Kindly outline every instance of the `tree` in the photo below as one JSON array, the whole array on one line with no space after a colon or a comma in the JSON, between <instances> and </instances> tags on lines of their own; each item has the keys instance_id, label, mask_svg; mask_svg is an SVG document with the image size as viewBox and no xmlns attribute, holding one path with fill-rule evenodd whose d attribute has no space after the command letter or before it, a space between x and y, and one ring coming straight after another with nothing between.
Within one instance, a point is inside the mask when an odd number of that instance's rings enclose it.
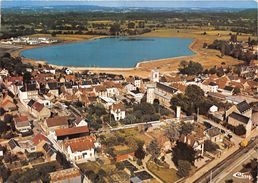
<instances>
[{"instance_id":1,"label":"tree","mask_svg":"<svg viewBox=\"0 0 258 183\"><path fill-rule=\"evenodd\" d=\"M123 121L124 124L132 124L136 122L136 117L134 115L130 114L128 115L127 115Z\"/></svg>"},{"instance_id":2,"label":"tree","mask_svg":"<svg viewBox=\"0 0 258 183\"><path fill-rule=\"evenodd\" d=\"M185 160L191 163L192 164L194 163L195 157L195 153L196 153L192 147L187 145L188 144L178 141L177 140L177 144L172 150L173 155L172 160L175 164L176 165L178 165L179 160Z\"/></svg>"},{"instance_id":3,"label":"tree","mask_svg":"<svg viewBox=\"0 0 258 183\"><path fill-rule=\"evenodd\" d=\"M194 129L194 125L190 123L182 123L180 129L180 133L184 135L190 134L193 130Z\"/></svg>"},{"instance_id":4,"label":"tree","mask_svg":"<svg viewBox=\"0 0 258 183\"><path fill-rule=\"evenodd\" d=\"M124 170L125 166L123 162L117 162L115 165L117 170Z\"/></svg>"},{"instance_id":5,"label":"tree","mask_svg":"<svg viewBox=\"0 0 258 183\"><path fill-rule=\"evenodd\" d=\"M71 163L67 160L65 155L62 153L58 151L56 154L56 158L57 162L61 165L66 169L71 167Z\"/></svg>"},{"instance_id":6,"label":"tree","mask_svg":"<svg viewBox=\"0 0 258 183\"><path fill-rule=\"evenodd\" d=\"M188 62L183 60L183 61L180 62L179 68L179 72L182 74L192 75L196 75L202 73L203 69L202 65L200 63L191 61Z\"/></svg>"},{"instance_id":7,"label":"tree","mask_svg":"<svg viewBox=\"0 0 258 183\"><path fill-rule=\"evenodd\" d=\"M219 150L219 146L215 143L213 143L213 142L209 140L205 140L204 143L204 150L209 152L213 152L217 150L218 148Z\"/></svg>"},{"instance_id":8,"label":"tree","mask_svg":"<svg viewBox=\"0 0 258 183\"><path fill-rule=\"evenodd\" d=\"M236 126L234 130L235 134L241 136L246 134L246 130L244 126L241 124L237 126L237 128Z\"/></svg>"},{"instance_id":9,"label":"tree","mask_svg":"<svg viewBox=\"0 0 258 183\"><path fill-rule=\"evenodd\" d=\"M193 101L193 102L202 100L204 96L204 92L199 86L195 85L189 85L186 87L185 94L188 98L189 100Z\"/></svg>"},{"instance_id":10,"label":"tree","mask_svg":"<svg viewBox=\"0 0 258 183\"><path fill-rule=\"evenodd\" d=\"M113 35L116 35L121 31L120 24L116 23L112 25L111 25L110 29L110 33Z\"/></svg>"},{"instance_id":11,"label":"tree","mask_svg":"<svg viewBox=\"0 0 258 183\"><path fill-rule=\"evenodd\" d=\"M28 84L29 82L30 84L31 80L32 77L30 72L25 72L23 75L23 79L24 83Z\"/></svg>"},{"instance_id":12,"label":"tree","mask_svg":"<svg viewBox=\"0 0 258 183\"><path fill-rule=\"evenodd\" d=\"M168 129L167 129L165 133L168 139L172 142L174 142L178 140L180 135L179 131L178 130L174 125L170 125Z\"/></svg>"},{"instance_id":13,"label":"tree","mask_svg":"<svg viewBox=\"0 0 258 183\"><path fill-rule=\"evenodd\" d=\"M144 152L143 147L138 147L135 152L134 154L137 159L142 160L145 158L145 150Z\"/></svg>"},{"instance_id":14,"label":"tree","mask_svg":"<svg viewBox=\"0 0 258 183\"><path fill-rule=\"evenodd\" d=\"M56 37L56 32L53 31L51 34L52 37Z\"/></svg>"},{"instance_id":15,"label":"tree","mask_svg":"<svg viewBox=\"0 0 258 183\"><path fill-rule=\"evenodd\" d=\"M189 161L183 160L179 160L178 163L178 167L177 165L178 170L178 174L182 177L190 176L189 175L189 174L191 170L191 163L187 162Z\"/></svg>"},{"instance_id":16,"label":"tree","mask_svg":"<svg viewBox=\"0 0 258 183\"><path fill-rule=\"evenodd\" d=\"M156 160L158 157L159 157L161 148L160 147L156 139L155 139L151 141L146 150L147 150L150 155L151 153L152 159Z\"/></svg>"},{"instance_id":17,"label":"tree","mask_svg":"<svg viewBox=\"0 0 258 183\"><path fill-rule=\"evenodd\" d=\"M133 22L129 22L128 24L128 28L131 29L135 28L135 23Z\"/></svg>"}]
</instances>

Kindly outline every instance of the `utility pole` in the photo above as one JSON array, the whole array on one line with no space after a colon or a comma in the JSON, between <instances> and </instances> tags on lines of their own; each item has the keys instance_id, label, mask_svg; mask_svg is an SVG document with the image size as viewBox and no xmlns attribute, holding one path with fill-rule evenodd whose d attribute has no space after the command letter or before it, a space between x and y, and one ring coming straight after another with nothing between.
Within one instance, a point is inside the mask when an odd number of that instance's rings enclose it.
<instances>
[{"instance_id":1,"label":"utility pole","mask_svg":"<svg viewBox=\"0 0 258 183\"><path fill-rule=\"evenodd\" d=\"M196 118L198 124L199 120L199 106L197 109L197 120Z\"/></svg>"},{"instance_id":2,"label":"utility pole","mask_svg":"<svg viewBox=\"0 0 258 183\"><path fill-rule=\"evenodd\" d=\"M208 182L212 183L212 171L211 169L210 176L210 181Z\"/></svg>"}]
</instances>

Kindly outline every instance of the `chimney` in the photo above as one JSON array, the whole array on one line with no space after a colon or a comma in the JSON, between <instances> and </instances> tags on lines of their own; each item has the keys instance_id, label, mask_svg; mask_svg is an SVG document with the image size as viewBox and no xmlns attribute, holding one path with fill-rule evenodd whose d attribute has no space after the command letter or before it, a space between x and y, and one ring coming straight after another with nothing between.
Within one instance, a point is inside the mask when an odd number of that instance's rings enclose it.
<instances>
[{"instance_id":1,"label":"chimney","mask_svg":"<svg viewBox=\"0 0 258 183\"><path fill-rule=\"evenodd\" d=\"M176 108L176 117L178 121L180 120L181 108L182 107L178 106Z\"/></svg>"}]
</instances>

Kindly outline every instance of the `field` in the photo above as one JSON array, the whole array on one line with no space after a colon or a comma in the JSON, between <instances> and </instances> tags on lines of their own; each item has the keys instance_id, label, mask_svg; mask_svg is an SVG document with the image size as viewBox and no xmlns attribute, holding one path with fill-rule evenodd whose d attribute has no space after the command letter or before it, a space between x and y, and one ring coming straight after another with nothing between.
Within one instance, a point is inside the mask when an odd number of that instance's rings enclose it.
<instances>
[{"instance_id":1,"label":"field","mask_svg":"<svg viewBox=\"0 0 258 183\"><path fill-rule=\"evenodd\" d=\"M157 166L154 162L150 161L147 164L147 166L148 170L149 170L163 181L166 183L171 183L176 181L181 177L178 177L177 173L176 175L176 170L167 168L168 167L161 167Z\"/></svg>"}]
</instances>

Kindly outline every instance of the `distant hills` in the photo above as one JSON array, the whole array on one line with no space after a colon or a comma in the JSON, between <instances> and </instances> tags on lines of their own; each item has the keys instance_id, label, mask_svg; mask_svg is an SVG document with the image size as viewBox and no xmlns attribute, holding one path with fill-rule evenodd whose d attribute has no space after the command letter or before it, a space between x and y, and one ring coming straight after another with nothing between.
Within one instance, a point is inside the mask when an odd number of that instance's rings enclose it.
<instances>
[{"instance_id":1,"label":"distant hills","mask_svg":"<svg viewBox=\"0 0 258 183\"><path fill-rule=\"evenodd\" d=\"M180 11L178 12L186 11L199 12L201 11L218 12L240 11L245 9L256 8L256 1L232 1L228 0L222 1L196 1L191 0L185 1L186 0L168 1L147 1L149 0L135 1L115 0L111 1L107 0L103 1L96 1L72 0L68 1L58 0L2 0L2 9L7 10L20 10L24 11L28 10L47 11L100 11L115 12L117 11L122 12L145 11Z\"/></svg>"}]
</instances>

